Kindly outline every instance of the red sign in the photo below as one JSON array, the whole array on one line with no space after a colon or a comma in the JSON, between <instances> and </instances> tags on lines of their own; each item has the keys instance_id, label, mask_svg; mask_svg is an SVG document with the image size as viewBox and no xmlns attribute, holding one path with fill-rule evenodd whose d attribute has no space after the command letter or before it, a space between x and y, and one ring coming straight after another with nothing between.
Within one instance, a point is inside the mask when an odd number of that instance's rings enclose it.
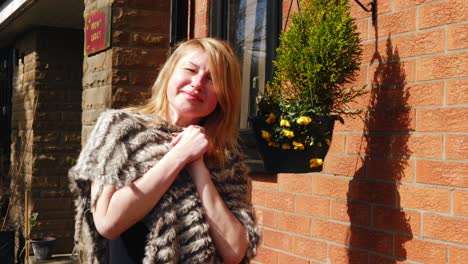
<instances>
[{"instance_id":1,"label":"red sign","mask_svg":"<svg viewBox=\"0 0 468 264\"><path fill-rule=\"evenodd\" d=\"M110 5L106 7L99 9L88 14L85 18L85 48L84 46L85 57L90 55L106 49L110 47L110 13L111 7Z\"/></svg>"}]
</instances>

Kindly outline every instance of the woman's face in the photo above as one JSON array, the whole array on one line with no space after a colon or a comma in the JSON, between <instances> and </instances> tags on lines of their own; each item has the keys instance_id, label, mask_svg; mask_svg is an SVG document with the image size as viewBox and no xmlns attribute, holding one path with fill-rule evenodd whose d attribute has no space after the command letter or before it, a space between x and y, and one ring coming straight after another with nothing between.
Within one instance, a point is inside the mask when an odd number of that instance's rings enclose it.
<instances>
[{"instance_id":1,"label":"woman's face","mask_svg":"<svg viewBox=\"0 0 468 264\"><path fill-rule=\"evenodd\" d=\"M182 57L176 65L168 83L167 92L166 91L169 104L168 113L170 121L174 124L185 127L189 125L198 124L202 118L214 111L217 105L217 100L215 88L211 78L209 59L208 54L200 49L195 49Z\"/></svg>"}]
</instances>

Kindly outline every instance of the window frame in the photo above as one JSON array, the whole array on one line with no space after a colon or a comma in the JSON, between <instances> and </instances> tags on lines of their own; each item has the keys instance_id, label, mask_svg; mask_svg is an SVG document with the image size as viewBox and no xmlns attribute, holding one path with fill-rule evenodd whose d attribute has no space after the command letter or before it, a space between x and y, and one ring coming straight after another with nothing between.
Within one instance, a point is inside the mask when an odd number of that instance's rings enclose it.
<instances>
[{"instance_id":1,"label":"window frame","mask_svg":"<svg viewBox=\"0 0 468 264\"><path fill-rule=\"evenodd\" d=\"M278 0L272 1L268 0L268 5L266 17L266 37L265 74L265 84L273 78L274 74L274 68L273 61L276 57L276 49L279 44L279 37L282 30L282 11L283 0ZM249 102L247 102L249 111L248 115L247 128L240 129L239 134L239 139L240 145L247 157L247 162L252 172L265 172L264 165L256 148L255 137L253 130L249 121L256 113L256 98L259 92L257 88L251 86L249 89ZM217 1L210 1L210 12L209 35L216 38L227 40L228 24L228 16L229 0L219 0ZM242 105L246 105L243 101Z\"/></svg>"}]
</instances>

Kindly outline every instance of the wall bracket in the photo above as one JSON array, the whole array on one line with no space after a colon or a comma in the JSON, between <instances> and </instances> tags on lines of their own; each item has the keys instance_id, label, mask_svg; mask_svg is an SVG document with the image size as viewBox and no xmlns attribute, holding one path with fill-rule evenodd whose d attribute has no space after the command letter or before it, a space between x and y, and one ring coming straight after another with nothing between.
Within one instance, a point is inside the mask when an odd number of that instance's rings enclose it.
<instances>
[{"instance_id":1,"label":"wall bracket","mask_svg":"<svg viewBox=\"0 0 468 264\"><path fill-rule=\"evenodd\" d=\"M371 7L370 8L370 9L368 8L364 5L358 0L355 0L355 1L361 8L367 12L372 12L372 23L375 27L377 19L377 0L373 0L369 3L366 5Z\"/></svg>"}]
</instances>

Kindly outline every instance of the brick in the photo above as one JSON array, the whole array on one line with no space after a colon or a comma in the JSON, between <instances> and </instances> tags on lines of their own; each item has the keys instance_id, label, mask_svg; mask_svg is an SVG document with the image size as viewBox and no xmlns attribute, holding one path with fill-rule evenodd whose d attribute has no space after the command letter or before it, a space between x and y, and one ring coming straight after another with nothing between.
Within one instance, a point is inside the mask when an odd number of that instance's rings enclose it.
<instances>
[{"instance_id":1,"label":"brick","mask_svg":"<svg viewBox=\"0 0 468 264\"><path fill-rule=\"evenodd\" d=\"M393 235L383 232L374 230L366 229L354 226L352 226L350 230L350 238L349 243L351 246L367 250L373 251L384 254L391 255L393 251Z\"/></svg>"},{"instance_id":2,"label":"brick","mask_svg":"<svg viewBox=\"0 0 468 264\"><path fill-rule=\"evenodd\" d=\"M266 206L272 208L278 209L279 210L293 212L294 210L295 203L295 199L293 194L278 192L266 192Z\"/></svg>"},{"instance_id":3,"label":"brick","mask_svg":"<svg viewBox=\"0 0 468 264\"><path fill-rule=\"evenodd\" d=\"M400 12L389 13L380 15L378 18L378 27L379 25L378 36L383 37L388 36L389 33L395 34L416 31L416 9L408 9Z\"/></svg>"},{"instance_id":4,"label":"brick","mask_svg":"<svg viewBox=\"0 0 468 264\"><path fill-rule=\"evenodd\" d=\"M442 158L443 148L443 135L437 135L419 134L415 133L410 135L393 135L392 151L392 155L397 156L425 157L434 158Z\"/></svg>"},{"instance_id":5,"label":"brick","mask_svg":"<svg viewBox=\"0 0 468 264\"><path fill-rule=\"evenodd\" d=\"M453 192L453 202L454 214L460 216L468 216L468 191L457 191L457 190Z\"/></svg>"},{"instance_id":6,"label":"brick","mask_svg":"<svg viewBox=\"0 0 468 264\"><path fill-rule=\"evenodd\" d=\"M274 228L278 227L277 226L277 212L273 210L268 210L270 209L256 207L255 210L257 222L259 225Z\"/></svg>"},{"instance_id":7,"label":"brick","mask_svg":"<svg viewBox=\"0 0 468 264\"><path fill-rule=\"evenodd\" d=\"M111 83L114 85L126 85L130 84L130 72L127 70L116 69L112 69L112 79Z\"/></svg>"},{"instance_id":8,"label":"brick","mask_svg":"<svg viewBox=\"0 0 468 264\"><path fill-rule=\"evenodd\" d=\"M107 70L111 68L112 57L112 53L110 49L107 51L98 53L92 56L88 56L83 62L84 62L83 68L84 74L85 75L91 72L98 72L103 70Z\"/></svg>"},{"instance_id":9,"label":"brick","mask_svg":"<svg viewBox=\"0 0 468 264\"><path fill-rule=\"evenodd\" d=\"M130 33L128 32L123 31L119 30L116 30L112 32L112 43L114 47L123 46L128 46L130 42Z\"/></svg>"},{"instance_id":10,"label":"brick","mask_svg":"<svg viewBox=\"0 0 468 264\"><path fill-rule=\"evenodd\" d=\"M408 182L412 182L414 177L414 160L391 158L368 158L366 161L366 178L371 179L378 179L396 181Z\"/></svg>"},{"instance_id":11,"label":"brick","mask_svg":"<svg viewBox=\"0 0 468 264\"><path fill-rule=\"evenodd\" d=\"M361 8L357 3L353 2L351 2L351 16L355 19L359 19L359 20L364 18L370 18L370 14ZM284 9L285 7L283 6L283 10L288 10L287 8L289 8L289 4L286 8L287 9ZM369 19L365 19L367 20Z\"/></svg>"},{"instance_id":12,"label":"brick","mask_svg":"<svg viewBox=\"0 0 468 264\"><path fill-rule=\"evenodd\" d=\"M383 229L387 231L392 231L404 234L410 235L414 235L418 234L420 229L421 223L421 217L420 213L416 212L406 211L399 209L384 207L375 207L373 210L373 222L372 226L379 229Z\"/></svg>"},{"instance_id":13,"label":"brick","mask_svg":"<svg viewBox=\"0 0 468 264\"><path fill-rule=\"evenodd\" d=\"M350 83L345 86L349 87L359 87L359 88L367 85L367 71L368 67L365 65L361 65L360 69L359 70L354 77L356 78L350 82ZM349 103L350 109L362 109L365 104L358 104L351 102ZM363 99L368 98L365 94L360 97L356 98L355 99L356 102L368 102L368 100ZM364 55L362 61L364 61ZM363 50L363 54L365 54L364 52Z\"/></svg>"},{"instance_id":14,"label":"brick","mask_svg":"<svg viewBox=\"0 0 468 264\"><path fill-rule=\"evenodd\" d=\"M432 57L423 57L417 60L417 65L416 72L418 81L444 79L464 77L468 75L468 52L453 54L436 56Z\"/></svg>"},{"instance_id":15,"label":"brick","mask_svg":"<svg viewBox=\"0 0 468 264\"><path fill-rule=\"evenodd\" d=\"M364 114L361 114L361 116L349 117L343 117L344 121L344 125L339 122L335 122L335 124L334 131L339 132L362 132L364 128L364 122L365 118Z\"/></svg>"},{"instance_id":16,"label":"brick","mask_svg":"<svg viewBox=\"0 0 468 264\"><path fill-rule=\"evenodd\" d=\"M448 26L448 49L451 50L464 49L468 48L468 24L464 24L460 25Z\"/></svg>"},{"instance_id":17,"label":"brick","mask_svg":"<svg viewBox=\"0 0 468 264\"><path fill-rule=\"evenodd\" d=\"M466 4L465 0L450 0L448 1L438 2L431 4L425 5L420 7L419 12L419 28L422 29L439 26L445 25L468 20L468 12L466 12Z\"/></svg>"},{"instance_id":18,"label":"brick","mask_svg":"<svg viewBox=\"0 0 468 264\"><path fill-rule=\"evenodd\" d=\"M278 229L299 234L305 235L309 235L310 233L310 219L306 217L302 216L289 214L279 213L278 216Z\"/></svg>"},{"instance_id":19,"label":"brick","mask_svg":"<svg viewBox=\"0 0 468 264\"><path fill-rule=\"evenodd\" d=\"M438 108L436 109L422 109L418 110L417 117L418 115L417 131L424 132L464 132L468 131L468 123L465 118L468 114L468 108Z\"/></svg>"},{"instance_id":20,"label":"brick","mask_svg":"<svg viewBox=\"0 0 468 264\"><path fill-rule=\"evenodd\" d=\"M324 165L324 172L330 174L348 176L353 176L358 174L360 175L358 170L362 165L362 159L358 156L350 156L336 155L328 154L325 160ZM313 191L315 188L313 185Z\"/></svg>"},{"instance_id":21,"label":"brick","mask_svg":"<svg viewBox=\"0 0 468 264\"><path fill-rule=\"evenodd\" d=\"M375 63L380 63L375 59L377 59L376 55L380 56L382 54L387 54L387 49L388 49L387 45L390 41L388 38L384 40L379 40L371 39L371 41L361 41L362 53L362 62L370 63L371 65ZM360 75L363 76L359 79L365 81L364 84L368 84L367 77L369 77L372 81L374 75L367 75L368 67L361 65ZM372 32L371 37L376 37Z\"/></svg>"},{"instance_id":22,"label":"brick","mask_svg":"<svg viewBox=\"0 0 468 264\"><path fill-rule=\"evenodd\" d=\"M467 104L468 102L468 79L464 79L460 80L451 80L447 81L446 87L447 91L446 100L447 105Z\"/></svg>"},{"instance_id":23,"label":"brick","mask_svg":"<svg viewBox=\"0 0 468 264\"><path fill-rule=\"evenodd\" d=\"M336 134L333 134L329 151L329 153L344 153L345 147L345 137L344 135L335 133Z\"/></svg>"},{"instance_id":24,"label":"brick","mask_svg":"<svg viewBox=\"0 0 468 264\"><path fill-rule=\"evenodd\" d=\"M396 188L395 184L391 183L374 182L370 181L365 181L354 179L356 180L351 181L350 184L349 199L356 201L358 201L377 204L394 206L396 202Z\"/></svg>"},{"instance_id":25,"label":"brick","mask_svg":"<svg viewBox=\"0 0 468 264\"><path fill-rule=\"evenodd\" d=\"M369 107L375 110L383 111L390 110L408 111L408 98L410 97L409 90L401 81L406 76L402 76L402 71L400 63L390 63L389 65L385 64L382 69L376 69L376 74L375 78L380 78L377 82L375 79L373 85L378 85L378 87L373 87L370 91ZM388 75L384 77L380 77L382 73ZM369 113L374 114L374 111Z\"/></svg>"},{"instance_id":26,"label":"brick","mask_svg":"<svg viewBox=\"0 0 468 264\"><path fill-rule=\"evenodd\" d=\"M336 177L330 177L314 176L313 181L313 194L323 196L339 198L346 199L349 185L349 181L350 180Z\"/></svg>"},{"instance_id":27,"label":"brick","mask_svg":"<svg viewBox=\"0 0 468 264\"><path fill-rule=\"evenodd\" d=\"M150 92L152 86L156 78L156 73L153 71L134 71L129 73L129 81L130 85L135 86L141 86L148 87L148 92Z\"/></svg>"},{"instance_id":28,"label":"brick","mask_svg":"<svg viewBox=\"0 0 468 264\"><path fill-rule=\"evenodd\" d=\"M253 262L264 263L278 264L278 252L271 249L267 248L263 246L259 246L257 249L257 254L253 260Z\"/></svg>"},{"instance_id":29,"label":"brick","mask_svg":"<svg viewBox=\"0 0 468 264\"><path fill-rule=\"evenodd\" d=\"M468 135L464 135L448 134L446 135L445 154L445 155L447 159L460 159L467 160L468 158Z\"/></svg>"},{"instance_id":30,"label":"brick","mask_svg":"<svg viewBox=\"0 0 468 264\"><path fill-rule=\"evenodd\" d=\"M385 57L381 58L380 62L385 62L384 64L374 63L369 68L369 72L372 76L372 86L386 86L385 89L390 89L388 85L392 84L400 86L404 83L408 83L416 81L416 61L412 60L401 61L398 53L393 53L393 52ZM404 91L403 87L398 90L399 94L395 99L391 98L393 101L397 100L402 103L406 98L405 89ZM382 93L383 92L379 92L374 95L374 99ZM387 104L383 102L377 101L381 104ZM391 52L391 50L385 52L387 53ZM390 46L389 49L393 49ZM400 102L398 105L402 105ZM378 103L376 101L374 104ZM384 96L386 95L382 94Z\"/></svg>"},{"instance_id":31,"label":"brick","mask_svg":"<svg viewBox=\"0 0 468 264\"><path fill-rule=\"evenodd\" d=\"M369 255L369 261L368 263L388 264L394 264L407 263L409 262L403 261L405 260L400 261L395 258L396 257L378 255L370 254Z\"/></svg>"},{"instance_id":32,"label":"brick","mask_svg":"<svg viewBox=\"0 0 468 264\"><path fill-rule=\"evenodd\" d=\"M109 107L111 103L111 93L110 95L111 90L109 86L104 86L106 87L101 87L89 89L83 91L82 100L83 101L82 106L83 110L100 109L105 109Z\"/></svg>"},{"instance_id":33,"label":"brick","mask_svg":"<svg viewBox=\"0 0 468 264\"><path fill-rule=\"evenodd\" d=\"M290 235L283 233L269 230L265 229L263 233L263 239L264 245L277 249L283 250L286 251L292 251L293 247L293 237Z\"/></svg>"},{"instance_id":34,"label":"brick","mask_svg":"<svg viewBox=\"0 0 468 264\"><path fill-rule=\"evenodd\" d=\"M461 263L465 262L468 258L468 248L464 248L453 246L449 246L449 253L450 251L449 260L448 264L454 264Z\"/></svg>"},{"instance_id":35,"label":"brick","mask_svg":"<svg viewBox=\"0 0 468 264\"><path fill-rule=\"evenodd\" d=\"M348 200L347 202L342 201L338 200L332 200L331 207L331 218L336 220L348 222L352 224L361 225L370 225L370 207L369 205L353 202Z\"/></svg>"},{"instance_id":36,"label":"brick","mask_svg":"<svg viewBox=\"0 0 468 264\"><path fill-rule=\"evenodd\" d=\"M440 53L445 51L445 30L437 30L433 31L416 33L399 37L392 38L393 46L398 48L398 57L403 58L414 57L424 55Z\"/></svg>"},{"instance_id":37,"label":"brick","mask_svg":"<svg viewBox=\"0 0 468 264\"><path fill-rule=\"evenodd\" d=\"M403 0L395 0L394 3L394 9L397 10L405 9L410 8L414 8L426 3L434 1L435 0L415 0L411 1Z\"/></svg>"},{"instance_id":38,"label":"brick","mask_svg":"<svg viewBox=\"0 0 468 264\"><path fill-rule=\"evenodd\" d=\"M369 40L370 36L369 28L369 24L368 20L355 20L355 23L357 27L357 30L359 33L361 41L365 41Z\"/></svg>"},{"instance_id":39,"label":"brick","mask_svg":"<svg viewBox=\"0 0 468 264\"><path fill-rule=\"evenodd\" d=\"M423 106L440 106L443 104L444 84L443 82L433 82L429 83L419 83L410 85L407 87L409 96L408 95L407 102L408 106L412 107Z\"/></svg>"},{"instance_id":40,"label":"brick","mask_svg":"<svg viewBox=\"0 0 468 264\"><path fill-rule=\"evenodd\" d=\"M334 245L330 245L329 248L329 253L330 263L336 264L340 264L363 263L368 263L368 254L365 252L360 250L348 248L343 247Z\"/></svg>"},{"instance_id":41,"label":"brick","mask_svg":"<svg viewBox=\"0 0 468 264\"><path fill-rule=\"evenodd\" d=\"M389 131L408 132L414 131L416 127L416 111L408 109L403 109L399 110L379 110L370 112L369 116L369 120L367 125L366 130L373 132Z\"/></svg>"},{"instance_id":42,"label":"brick","mask_svg":"<svg viewBox=\"0 0 468 264\"><path fill-rule=\"evenodd\" d=\"M311 239L308 239L300 237L295 237L294 240L294 250L293 252L298 255L305 257L323 261L326 259L327 251L327 245L325 242Z\"/></svg>"},{"instance_id":43,"label":"brick","mask_svg":"<svg viewBox=\"0 0 468 264\"><path fill-rule=\"evenodd\" d=\"M379 135L371 134L369 135L348 135L346 138L346 143L347 143L346 147L347 153L352 154L378 155L390 155L391 137L388 135Z\"/></svg>"},{"instance_id":44,"label":"brick","mask_svg":"<svg viewBox=\"0 0 468 264\"><path fill-rule=\"evenodd\" d=\"M408 185L402 185L399 187L400 199L400 206L403 208L408 208L425 210L439 212L443 212L447 213L450 212L450 190L444 189L425 187L419 187Z\"/></svg>"},{"instance_id":45,"label":"brick","mask_svg":"<svg viewBox=\"0 0 468 264\"><path fill-rule=\"evenodd\" d=\"M312 176L309 174L292 174L286 173L284 174L279 174L278 176L278 180L279 190L282 191L286 192L299 193L310 194L312 191Z\"/></svg>"},{"instance_id":46,"label":"brick","mask_svg":"<svg viewBox=\"0 0 468 264\"><path fill-rule=\"evenodd\" d=\"M423 236L429 238L440 240L448 241L457 243L468 244L468 219L464 218L453 217L443 216L431 214L423 214Z\"/></svg>"},{"instance_id":47,"label":"brick","mask_svg":"<svg viewBox=\"0 0 468 264\"><path fill-rule=\"evenodd\" d=\"M368 108L368 105L370 101L371 95L370 96L371 90L367 88L364 88L363 92L366 93L357 98L356 97L354 101L349 103L348 106L351 112L354 111L363 111L363 110ZM368 84L363 84L366 85ZM358 118L360 117L355 117Z\"/></svg>"},{"instance_id":48,"label":"brick","mask_svg":"<svg viewBox=\"0 0 468 264\"><path fill-rule=\"evenodd\" d=\"M321 217L328 218L330 213L330 199L326 198L308 196L304 196L298 195L296 197L296 201L295 212L301 214L313 216L317 216Z\"/></svg>"},{"instance_id":49,"label":"brick","mask_svg":"<svg viewBox=\"0 0 468 264\"><path fill-rule=\"evenodd\" d=\"M251 174L252 182L252 187L255 188L261 188L265 189L278 190L277 177L270 174L261 174L257 173L252 175Z\"/></svg>"},{"instance_id":50,"label":"brick","mask_svg":"<svg viewBox=\"0 0 468 264\"><path fill-rule=\"evenodd\" d=\"M252 191L252 196L251 194L252 199L252 203L257 206L266 206L266 202L268 194L268 191L260 189L255 189L255 187Z\"/></svg>"},{"instance_id":51,"label":"brick","mask_svg":"<svg viewBox=\"0 0 468 264\"><path fill-rule=\"evenodd\" d=\"M350 229L349 225L342 224L319 219L315 219L311 218L311 234L313 238L318 238L343 244L347 244L349 236Z\"/></svg>"},{"instance_id":52,"label":"brick","mask_svg":"<svg viewBox=\"0 0 468 264\"><path fill-rule=\"evenodd\" d=\"M112 25L113 29L118 30L130 31L137 32L157 32L164 35L169 34L170 22L170 16L166 14L170 13L170 10L154 10L132 9L124 7L114 7L112 17ZM155 18L158 18L156 24L155 22Z\"/></svg>"},{"instance_id":53,"label":"brick","mask_svg":"<svg viewBox=\"0 0 468 264\"><path fill-rule=\"evenodd\" d=\"M73 203L71 197L66 197L64 198L40 199L35 200L34 206L34 210L41 211L66 210L72 208L73 208ZM47 181L48 180L51 180L52 177L48 177Z\"/></svg>"},{"instance_id":54,"label":"brick","mask_svg":"<svg viewBox=\"0 0 468 264\"><path fill-rule=\"evenodd\" d=\"M131 48L119 48L113 47L113 58L112 63L113 67L132 69L157 70L161 63L161 59L166 57L167 49L153 49Z\"/></svg>"},{"instance_id":55,"label":"brick","mask_svg":"<svg viewBox=\"0 0 468 264\"><path fill-rule=\"evenodd\" d=\"M278 263L298 264L309 264L309 261L305 259L299 258L294 256L281 253L278 253Z\"/></svg>"},{"instance_id":56,"label":"brick","mask_svg":"<svg viewBox=\"0 0 468 264\"><path fill-rule=\"evenodd\" d=\"M468 164L459 162L445 162L425 160L418 160L416 164L416 172L417 170L416 182L449 186L468 187Z\"/></svg>"}]
</instances>

